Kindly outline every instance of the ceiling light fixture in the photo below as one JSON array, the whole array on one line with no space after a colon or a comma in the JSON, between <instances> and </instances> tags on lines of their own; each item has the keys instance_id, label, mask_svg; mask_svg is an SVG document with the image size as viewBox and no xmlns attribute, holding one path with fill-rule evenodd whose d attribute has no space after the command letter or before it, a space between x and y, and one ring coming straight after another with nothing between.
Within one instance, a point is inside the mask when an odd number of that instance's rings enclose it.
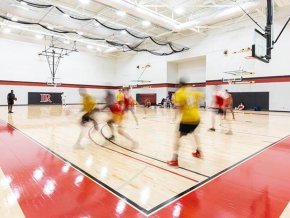
<instances>
[{"instance_id":1,"label":"ceiling light fixture","mask_svg":"<svg viewBox=\"0 0 290 218\"><path fill-rule=\"evenodd\" d=\"M69 15L64 13L63 16L66 18L70 18L70 16Z\"/></svg>"},{"instance_id":2,"label":"ceiling light fixture","mask_svg":"<svg viewBox=\"0 0 290 218\"><path fill-rule=\"evenodd\" d=\"M184 9L182 8L176 8L175 10L174 8L174 13L178 15L182 15L184 13Z\"/></svg>"},{"instance_id":3,"label":"ceiling light fixture","mask_svg":"<svg viewBox=\"0 0 290 218\"><path fill-rule=\"evenodd\" d=\"M26 2L22 1L21 0L21 5L26 6L28 4Z\"/></svg>"},{"instance_id":4,"label":"ceiling light fixture","mask_svg":"<svg viewBox=\"0 0 290 218\"><path fill-rule=\"evenodd\" d=\"M93 46L91 45L87 45L86 47L91 50L93 49Z\"/></svg>"},{"instance_id":5,"label":"ceiling light fixture","mask_svg":"<svg viewBox=\"0 0 290 218\"><path fill-rule=\"evenodd\" d=\"M34 38L39 39L43 39L45 37L42 35L38 34L34 36L36 37Z\"/></svg>"},{"instance_id":6,"label":"ceiling light fixture","mask_svg":"<svg viewBox=\"0 0 290 218\"><path fill-rule=\"evenodd\" d=\"M142 21L142 25L146 27L150 26L151 24L151 22L147 21Z\"/></svg>"}]
</instances>

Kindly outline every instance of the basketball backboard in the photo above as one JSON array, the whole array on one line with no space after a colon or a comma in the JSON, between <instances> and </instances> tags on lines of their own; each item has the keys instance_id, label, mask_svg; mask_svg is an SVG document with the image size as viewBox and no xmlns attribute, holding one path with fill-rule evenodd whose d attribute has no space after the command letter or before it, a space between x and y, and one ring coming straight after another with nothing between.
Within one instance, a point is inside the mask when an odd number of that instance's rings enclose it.
<instances>
[{"instance_id":1,"label":"basketball backboard","mask_svg":"<svg viewBox=\"0 0 290 218\"><path fill-rule=\"evenodd\" d=\"M254 44L252 46L252 57L254 57L262 61L268 61L266 60L267 54L267 39L266 35L260 32L259 30L255 29L254 34Z\"/></svg>"}]
</instances>

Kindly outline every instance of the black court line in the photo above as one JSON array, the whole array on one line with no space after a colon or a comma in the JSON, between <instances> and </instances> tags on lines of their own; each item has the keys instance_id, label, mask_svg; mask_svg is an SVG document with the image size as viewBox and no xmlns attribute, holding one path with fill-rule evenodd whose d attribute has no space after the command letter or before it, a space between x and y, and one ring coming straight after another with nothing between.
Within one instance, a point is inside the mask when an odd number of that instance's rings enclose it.
<instances>
[{"instance_id":1,"label":"black court line","mask_svg":"<svg viewBox=\"0 0 290 218\"><path fill-rule=\"evenodd\" d=\"M106 137L103 132L104 127L108 125L107 124L105 125L101 128L101 133L104 138L108 141L117 146L123 149L138 155L154 160L159 162L167 164L166 163L166 162L156 158L152 157L151 156L140 153L127 148L120 145ZM210 177L210 176L194 171L186 168L180 167L178 168L195 174L208 178Z\"/></svg>"},{"instance_id":2,"label":"black court line","mask_svg":"<svg viewBox=\"0 0 290 218\"><path fill-rule=\"evenodd\" d=\"M151 214L156 211L168 204L172 203L173 202L179 198L196 189L206 183L214 179L220 175L228 171L229 171L238 165L250 159L254 156L261 153L267 149L282 141L290 136L290 135L288 135L271 144L256 152L245 158L234 164L215 174L207 179L192 187L177 195L158 205L150 210L149 209L149 214Z\"/></svg>"},{"instance_id":3,"label":"black court line","mask_svg":"<svg viewBox=\"0 0 290 218\"><path fill-rule=\"evenodd\" d=\"M52 150L44 145L43 145L22 131L8 123L2 120L2 123L6 123L7 124L12 128L18 131L28 138L32 141L39 145L43 148L47 150L65 162L68 163L77 170L82 173L95 182L101 186L115 194L117 196L124 200L132 206L134 207L148 216L152 215L155 212L168 204L172 203L173 202L183 196L194 190L208 182L209 182L225 172L229 171L236 166L246 161L252 157L258 154L289 137L289 135L265 147L236 163L232 165L217 173L196 185L195 185L179 194L169 199L149 210L147 210L118 192L85 171Z\"/></svg>"},{"instance_id":4,"label":"black court line","mask_svg":"<svg viewBox=\"0 0 290 218\"><path fill-rule=\"evenodd\" d=\"M57 157L62 160L66 163L69 163L70 165L71 166L95 182L99 185L113 193L120 198L124 200L137 209L147 215L148 215L148 210L147 210L128 198L106 184L99 180L95 177L87 172L68 160L52 150L46 146L37 141L19 129L10 124L6 122L1 119L3 124L3 122L7 124L12 128L18 131L33 142L37 144L41 147L48 151Z\"/></svg>"}]
</instances>

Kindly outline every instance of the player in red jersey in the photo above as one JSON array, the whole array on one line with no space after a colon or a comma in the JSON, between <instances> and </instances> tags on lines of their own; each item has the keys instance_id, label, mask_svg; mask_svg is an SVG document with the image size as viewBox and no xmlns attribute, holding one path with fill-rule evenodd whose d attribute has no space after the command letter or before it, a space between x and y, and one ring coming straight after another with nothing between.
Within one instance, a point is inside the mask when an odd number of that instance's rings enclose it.
<instances>
[{"instance_id":1,"label":"player in red jersey","mask_svg":"<svg viewBox=\"0 0 290 218\"><path fill-rule=\"evenodd\" d=\"M213 131L217 130L215 128L215 120L216 114L221 115L223 115L224 112L223 111L224 99L221 92L217 90L220 88L216 87L216 92L214 92L212 99L213 97L212 107L213 105L212 122L212 127L208 130Z\"/></svg>"},{"instance_id":2,"label":"player in red jersey","mask_svg":"<svg viewBox=\"0 0 290 218\"><path fill-rule=\"evenodd\" d=\"M105 108L109 108L111 112L111 117L107 122L107 123L111 130L112 136L108 139L113 140L115 139L114 132L113 124L115 124L117 125L118 133L123 136L127 139L132 142L132 143L135 148L138 144L138 142L136 141L124 131L123 131L122 127L122 123L124 118L124 114L125 112L123 107L114 100L115 98L113 94L109 91L107 91L105 101L106 99L106 104Z\"/></svg>"},{"instance_id":3,"label":"player in red jersey","mask_svg":"<svg viewBox=\"0 0 290 218\"><path fill-rule=\"evenodd\" d=\"M212 114L212 127L208 130L213 131L215 131L215 121L216 115L217 113L220 117L220 121L221 120L225 110L225 93L221 91L219 91L219 87L217 85L216 87L216 91L213 95L213 107L214 111ZM228 125L228 130L226 134L231 135L232 133L231 127L230 123L226 120Z\"/></svg>"},{"instance_id":4,"label":"player in red jersey","mask_svg":"<svg viewBox=\"0 0 290 218\"><path fill-rule=\"evenodd\" d=\"M129 112L131 112L133 116L137 126L135 127L138 128L139 128L139 124L138 120L134 111L135 101L131 95L130 94L129 89L125 89L124 92L124 106L125 112L131 111Z\"/></svg>"},{"instance_id":5,"label":"player in red jersey","mask_svg":"<svg viewBox=\"0 0 290 218\"><path fill-rule=\"evenodd\" d=\"M233 98L231 94L231 93L228 92L228 90L225 90L224 108L224 119L226 119L226 114L227 110L231 110L230 111L232 115L232 119L235 120L235 117L233 109Z\"/></svg>"}]
</instances>

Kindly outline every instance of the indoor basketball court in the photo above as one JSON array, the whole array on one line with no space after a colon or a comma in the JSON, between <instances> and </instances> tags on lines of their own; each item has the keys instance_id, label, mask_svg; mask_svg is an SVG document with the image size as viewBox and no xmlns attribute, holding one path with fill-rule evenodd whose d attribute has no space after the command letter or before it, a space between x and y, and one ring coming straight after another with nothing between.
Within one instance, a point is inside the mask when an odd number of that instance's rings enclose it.
<instances>
[{"instance_id":1,"label":"indoor basketball court","mask_svg":"<svg viewBox=\"0 0 290 218\"><path fill-rule=\"evenodd\" d=\"M188 0L1 0L0 5L0 158L0 217L77 217L81 218L104 217L215 217L219 218L242 217L290 217L290 176L288 167L290 163L290 102L288 98L290 91L290 64L287 58L290 48L289 38L290 0L216 0L210 1Z\"/></svg>"}]
</instances>

